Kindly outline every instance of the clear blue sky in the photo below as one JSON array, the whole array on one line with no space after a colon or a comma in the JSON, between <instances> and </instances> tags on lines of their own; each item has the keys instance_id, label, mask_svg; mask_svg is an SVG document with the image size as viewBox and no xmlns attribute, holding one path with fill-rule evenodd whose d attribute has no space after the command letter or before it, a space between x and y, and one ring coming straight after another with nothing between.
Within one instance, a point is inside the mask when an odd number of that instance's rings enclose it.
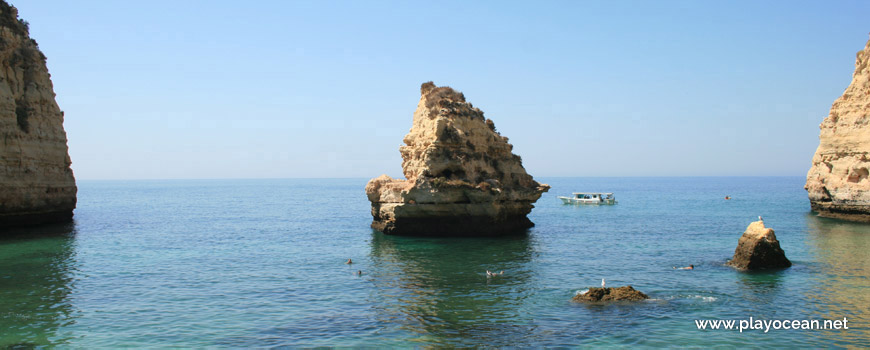
<instances>
[{"instance_id":1,"label":"clear blue sky","mask_svg":"<svg viewBox=\"0 0 870 350\"><path fill-rule=\"evenodd\" d=\"M48 59L58 103L64 111L74 172L78 179L346 177L401 176L399 147L410 126L421 83L429 80L461 90L470 102L483 110L509 139L533 176L660 176L805 175L818 142L818 125L851 80L856 52L864 47L870 31L870 1L567 1L563 2L447 1L95 1L12 0Z\"/></svg>"}]
</instances>

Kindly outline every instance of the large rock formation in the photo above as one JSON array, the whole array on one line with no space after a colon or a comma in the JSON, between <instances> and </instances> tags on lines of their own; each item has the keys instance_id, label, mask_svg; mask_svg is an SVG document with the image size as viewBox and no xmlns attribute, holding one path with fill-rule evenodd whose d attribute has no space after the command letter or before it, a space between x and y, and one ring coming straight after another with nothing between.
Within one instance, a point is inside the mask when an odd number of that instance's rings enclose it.
<instances>
[{"instance_id":1,"label":"large rock formation","mask_svg":"<svg viewBox=\"0 0 870 350\"><path fill-rule=\"evenodd\" d=\"M807 182L805 188L808 192L812 210L823 216L859 221L870 222L870 147L870 40L863 50L857 53L856 66L852 81L841 97L834 102L829 114L820 125L820 143L812 161L812 166L807 175Z\"/></svg>"},{"instance_id":2,"label":"large rock formation","mask_svg":"<svg viewBox=\"0 0 870 350\"><path fill-rule=\"evenodd\" d=\"M421 86L421 98L414 114L412 128L404 139L405 146L400 147L403 171L406 180L393 179L385 174L371 180L366 187L366 193L372 204L373 227L387 234L451 236L498 235L519 231L530 227L534 224L526 217L541 194L549 189L548 185L537 183L523 168L520 157L514 154L507 138L499 134L491 120L484 118L483 112L465 101L464 95L448 87L436 87L431 81Z\"/></svg>"},{"instance_id":3,"label":"large rock formation","mask_svg":"<svg viewBox=\"0 0 870 350\"><path fill-rule=\"evenodd\" d=\"M29 37L28 23L17 18L17 10L4 1L0 0L0 139L0 173L0 227L70 221L76 202L76 188L68 153L66 133L63 128L63 113L56 103L52 84L46 65L46 58L39 50L35 41Z\"/></svg>"},{"instance_id":4,"label":"large rock formation","mask_svg":"<svg viewBox=\"0 0 870 350\"><path fill-rule=\"evenodd\" d=\"M741 270L755 270L771 268L783 268L790 267L791 263L786 257L774 233L774 229L766 228L763 221L759 220L750 224L739 240L732 259L727 264Z\"/></svg>"}]
</instances>

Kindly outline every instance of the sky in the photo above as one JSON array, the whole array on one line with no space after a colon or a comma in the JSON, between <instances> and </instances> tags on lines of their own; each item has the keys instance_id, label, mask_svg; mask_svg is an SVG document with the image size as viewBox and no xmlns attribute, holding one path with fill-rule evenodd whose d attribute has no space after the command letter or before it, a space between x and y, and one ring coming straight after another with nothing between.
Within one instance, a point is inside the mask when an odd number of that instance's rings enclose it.
<instances>
[{"instance_id":1,"label":"sky","mask_svg":"<svg viewBox=\"0 0 870 350\"><path fill-rule=\"evenodd\" d=\"M402 176L399 148L410 127L421 83L429 81L455 88L494 121L532 176L805 176L818 143L819 124L851 81L856 53L868 42L870 1L221 1L11 0L46 56L59 106L64 112L73 169L77 179L327 178Z\"/></svg>"}]
</instances>

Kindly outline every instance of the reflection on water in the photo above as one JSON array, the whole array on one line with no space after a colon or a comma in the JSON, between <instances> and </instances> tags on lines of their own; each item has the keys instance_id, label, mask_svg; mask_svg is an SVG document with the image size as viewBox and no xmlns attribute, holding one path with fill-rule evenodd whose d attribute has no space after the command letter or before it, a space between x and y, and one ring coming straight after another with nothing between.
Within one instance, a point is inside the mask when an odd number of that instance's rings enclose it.
<instances>
[{"instance_id":1,"label":"reflection on water","mask_svg":"<svg viewBox=\"0 0 870 350\"><path fill-rule=\"evenodd\" d=\"M72 321L73 311L69 298L73 277L71 272L75 264L74 241L74 224L63 224L8 230L4 231L4 236L0 241L0 266L4 266L0 273L0 331L0 347L31 347L64 344L65 342L58 333L59 329Z\"/></svg>"},{"instance_id":2,"label":"reflection on water","mask_svg":"<svg viewBox=\"0 0 870 350\"><path fill-rule=\"evenodd\" d=\"M781 297L782 291L780 288L785 275L788 271L784 269L779 270L742 271L736 275L738 279L738 287L733 291L742 299L750 301L754 303L771 304Z\"/></svg>"},{"instance_id":3,"label":"reflection on water","mask_svg":"<svg viewBox=\"0 0 870 350\"><path fill-rule=\"evenodd\" d=\"M470 345L474 344L507 345L531 344L534 327L523 310L532 289L535 272L532 262L535 254L532 241L528 236L500 239L441 239L396 237L373 232L371 242L371 256L374 267L373 289L370 300L376 309L379 322L391 324L399 323L404 330L413 333L415 341L435 345ZM487 278L485 270L504 271L504 276Z\"/></svg>"},{"instance_id":4,"label":"reflection on water","mask_svg":"<svg viewBox=\"0 0 870 350\"><path fill-rule=\"evenodd\" d=\"M821 271L815 277L818 281L816 289L808 291L807 296L819 307L817 318L830 319L841 319L845 316L849 321L850 330L846 331L819 331L823 334L836 335L828 338L853 344L858 343L870 344L870 280L870 253L870 225L823 218L815 216L806 216L809 230L808 240L815 248ZM830 345L846 346L838 342Z\"/></svg>"}]
</instances>

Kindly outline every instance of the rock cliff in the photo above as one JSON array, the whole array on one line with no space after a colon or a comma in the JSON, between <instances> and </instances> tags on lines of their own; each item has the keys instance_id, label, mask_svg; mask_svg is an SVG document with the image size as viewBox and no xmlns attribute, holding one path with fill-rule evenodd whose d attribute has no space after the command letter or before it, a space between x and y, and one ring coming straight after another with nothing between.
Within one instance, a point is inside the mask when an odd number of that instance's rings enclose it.
<instances>
[{"instance_id":1,"label":"rock cliff","mask_svg":"<svg viewBox=\"0 0 870 350\"><path fill-rule=\"evenodd\" d=\"M18 18L17 10L4 1L0 0L0 139L0 173L0 227L70 221L72 217L76 202L77 189L70 165L66 134L63 128L63 114L56 102L52 84L46 65L46 58L38 48L36 41L30 38L28 24Z\"/></svg>"},{"instance_id":2,"label":"rock cliff","mask_svg":"<svg viewBox=\"0 0 870 350\"><path fill-rule=\"evenodd\" d=\"M373 179L366 185L366 193L372 205L372 227L387 234L408 235L459 236L498 235L519 231L534 226L527 216L533 207L533 203L550 187L535 181L523 168L520 157L512 153L512 147L507 138L498 133L493 122L485 118L482 111L466 101L463 94L448 87L437 87L431 82L421 85L421 98L413 117L413 124L400 149L405 180L394 179L386 175Z\"/></svg>"},{"instance_id":3,"label":"rock cliff","mask_svg":"<svg viewBox=\"0 0 870 350\"><path fill-rule=\"evenodd\" d=\"M841 97L834 102L829 114L820 125L820 143L812 161L812 166L808 173L806 186L812 209L823 216L859 221L870 222L870 147L870 89L870 40L863 50L857 53L856 66L852 81Z\"/></svg>"},{"instance_id":4,"label":"rock cliff","mask_svg":"<svg viewBox=\"0 0 870 350\"><path fill-rule=\"evenodd\" d=\"M787 258L776 237L773 229L766 228L763 221L759 220L750 224L739 240L732 259L726 264L742 270L755 270L771 268L783 268L790 267L791 263Z\"/></svg>"}]
</instances>

